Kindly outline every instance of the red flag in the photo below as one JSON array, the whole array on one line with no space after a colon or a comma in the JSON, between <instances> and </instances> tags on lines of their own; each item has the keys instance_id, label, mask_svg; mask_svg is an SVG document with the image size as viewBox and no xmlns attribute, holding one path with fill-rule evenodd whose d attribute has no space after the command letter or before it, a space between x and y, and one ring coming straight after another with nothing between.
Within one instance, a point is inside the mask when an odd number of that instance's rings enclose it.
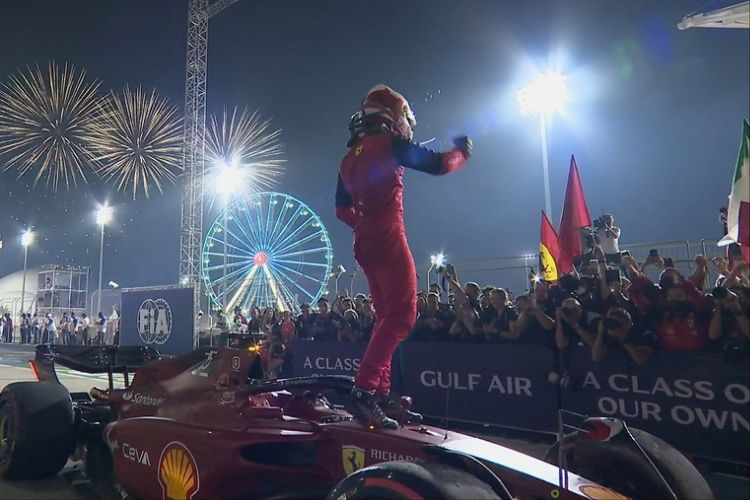
<instances>
[{"instance_id":1,"label":"red flag","mask_svg":"<svg viewBox=\"0 0 750 500\"><path fill-rule=\"evenodd\" d=\"M574 156L571 156L571 160L558 240L560 252L558 263L558 269L560 273L570 273L573 268L573 259L583 253L580 234L580 229L592 225L577 167Z\"/></svg>"},{"instance_id":2,"label":"red flag","mask_svg":"<svg viewBox=\"0 0 750 500\"><path fill-rule=\"evenodd\" d=\"M543 279L547 282L553 282L558 280L558 266L559 254L558 235L548 218L546 214L542 211L540 238L539 256L540 262L540 273Z\"/></svg>"}]
</instances>

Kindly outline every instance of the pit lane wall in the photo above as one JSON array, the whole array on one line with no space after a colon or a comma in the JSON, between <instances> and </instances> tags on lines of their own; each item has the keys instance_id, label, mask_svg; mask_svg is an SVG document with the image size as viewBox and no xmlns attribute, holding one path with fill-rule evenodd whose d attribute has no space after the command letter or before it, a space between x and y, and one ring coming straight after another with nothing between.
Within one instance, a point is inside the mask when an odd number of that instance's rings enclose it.
<instances>
[{"instance_id":1,"label":"pit lane wall","mask_svg":"<svg viewBox=\"0 0 750 500\"><path fill-rule=\"evenodd\" d=\"M657 435L685 453L708 458L750 464L750 358L746 356L732 362L720 354L659 352L644 366L638 366L625 357L613 352L602 363L594 363L587 349L573 349L560 356L544 347L513 345L467 344L431 342L404 342L393 359L393 384L396 391L413 396L415 409L429 416L541 432L556 432L556 411L560 401L565 409L584 414L624 418L630 425ZM354 375L365 348L364 344L313 341L293 343L289 349L285 375L337 374ZM551 380L559 380L560 366L567 366L569 378L566 388Z\"/></svg>"}]
</instances>

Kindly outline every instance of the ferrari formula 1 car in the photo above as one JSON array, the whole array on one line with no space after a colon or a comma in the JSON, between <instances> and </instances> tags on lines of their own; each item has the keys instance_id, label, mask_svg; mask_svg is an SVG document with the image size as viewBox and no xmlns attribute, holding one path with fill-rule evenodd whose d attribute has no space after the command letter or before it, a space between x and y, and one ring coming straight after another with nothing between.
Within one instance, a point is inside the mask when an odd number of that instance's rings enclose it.
<instances>
[{"instance_id":1,"label":"ferrari formula 1 car","mask_svg":"<svg viewBox=\"0 0 750 500\"><path fill-rule=\"evenodd\" d=\"M100 498L178 499L223 498L322 498L347 499L380 498L528 498L551 499L580 498L711 498L711 492L702 476L681 454L654 436L629 428L619 420L590 418L551 448L548 463L481 439L422 424L406 424L395 430L381 430L359 424L343 407L332 404L324 394L349 393L353 383L350 377L326 376L264 380L260 359L253 349L206 348L163 360L155 350L144 347L77 347L40 345L31 365L39 381L9 384L0 395L0 475L8 480L41 478L59 473L69 459L80 460L92 487ZM55 363L87 373L108 373L110 387L72 394L56 378ZM122 374L125 388L114 389L113 375Z\"/></svg>"}]
</instances>

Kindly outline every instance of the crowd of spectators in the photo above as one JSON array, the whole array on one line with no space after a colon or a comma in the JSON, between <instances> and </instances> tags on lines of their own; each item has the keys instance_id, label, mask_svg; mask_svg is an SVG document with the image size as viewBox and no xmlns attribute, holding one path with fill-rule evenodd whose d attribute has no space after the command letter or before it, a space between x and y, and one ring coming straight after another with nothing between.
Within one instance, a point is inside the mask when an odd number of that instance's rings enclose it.
<instances>
[{"instance_id":1,"label":"crowd of spectators","mask_svg":"<svg viewBox=\"0 0 750 500\"><path fill-rule=\"evenodd\" d=\"M409 340L484 343L541 345L562 353L577 346L589 349L594 362L603 361L611 351L621 350L637 364L645 364L655 351L723 352L730 356L742 356L750 351L750 283L747 263L739 259L731 269L724 258L712 260L720 275L714 284L707 285L709 261L701 255L694 257L694 274L684 277L669 259L652 252L641 264L627 252L609 254L596 244L573 274L561 276L554 284L539 280L532 268L529 289L517 296L501 286L482 286L473 282L461 283L454 267L447 264L441 271L443 284L431 283L428 290L418 292L416 322ZM303 304L296 319L288 312L254 310L246 317L237 309L233 327L269 338L271 357L282 357L285 347L292 339L361 342L369 340L377 316L368 295L358 293L355 297L339 296L331 302L322 297L314 306ZM649 270L656 271L657 280L648 279Z\"/></svg>"},{"instance_id":2,"label":"crowd of spectators","mask_svg":"<svg viewBox=\"0 0 750 500\"><path fill-rule=\"evenodd\" d=\"M641 265L627 252L615 260L596 246L588 263L583 264L577 273L562 276L556 283L534 282L528 292L515 298L501 287L480 287L474 283L460 284L454 270L449 267L446 271L453 297L446 303L434 303L440 297L434 291L419 300L421 314L412 337L419 340L431 340L535 344L561 351L577 346L588 346L594 361L602 361L612 349L622 349L637 365L646 363L655 350L725 352L731 355L747 354L750 336L750 283L747 276L748 265L739 260L730 272L722 258L713 260L721 275L710 291L705 285L709 264L703 256L696 256L694 274L686 278L654 252ZM643 272L650 266L660 270L658 282L653 282Z\"/></svg>"},{"instance_id":3,"label":"crowd of spectators","mask_svg":"<svg viewBox=\"0 0 750 500\"><path fill-rule=\"evenodd\" d=\"M118 321L111 322L101 311L96 318L90 318L86 313L64 312L59 318L52 314L25 313L21 315L19 325L14 325L10 313L0 315L0 330L2 343L14 343L16 329L19 334L20 344L35 344L44 343L68 345L104 345L118 342ZM120 317L115 312L114 317Z\"/></svg>"}]
</instances>

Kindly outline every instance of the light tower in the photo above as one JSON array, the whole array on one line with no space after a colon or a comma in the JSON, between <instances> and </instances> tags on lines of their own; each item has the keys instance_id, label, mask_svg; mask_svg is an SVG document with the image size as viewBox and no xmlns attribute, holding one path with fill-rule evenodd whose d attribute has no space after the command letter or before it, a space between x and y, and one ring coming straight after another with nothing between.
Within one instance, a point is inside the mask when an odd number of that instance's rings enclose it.
<instances>
[{"instance_id":1,"label":"light tower","mask_svg":"<svg viewBox=\"0 0 750 500\"><path fill-rule=\"evenodd\" d=\"M206 85L207 61L208 19L236 2L238 0L220 0L209 5L209 0L188 0L188 23L184 125L184 155L183 162L180 249L180 283L194 286L194 342L198 337L198 314L200 310L200 270L203 206L203 187L206 127Z\"/></svg>"},{"instance_id":2,"label":"light tower","mask_svg":"<svg viewBox=\"0 0 750 500\"><path fill-rule=\"evenodd\" d=\"M545 201L545 210L548 217L552 220L552 215L548 157L547 132L547 125L553 114L561 109L568 99L568 94L566 82L564 76L559 73L548 73L540 76L534 81L517 92L516 97L521 113L525 115L530 114L538 114L540 119L540 130L542 150Z\"/></svg>"}]
</instances>

